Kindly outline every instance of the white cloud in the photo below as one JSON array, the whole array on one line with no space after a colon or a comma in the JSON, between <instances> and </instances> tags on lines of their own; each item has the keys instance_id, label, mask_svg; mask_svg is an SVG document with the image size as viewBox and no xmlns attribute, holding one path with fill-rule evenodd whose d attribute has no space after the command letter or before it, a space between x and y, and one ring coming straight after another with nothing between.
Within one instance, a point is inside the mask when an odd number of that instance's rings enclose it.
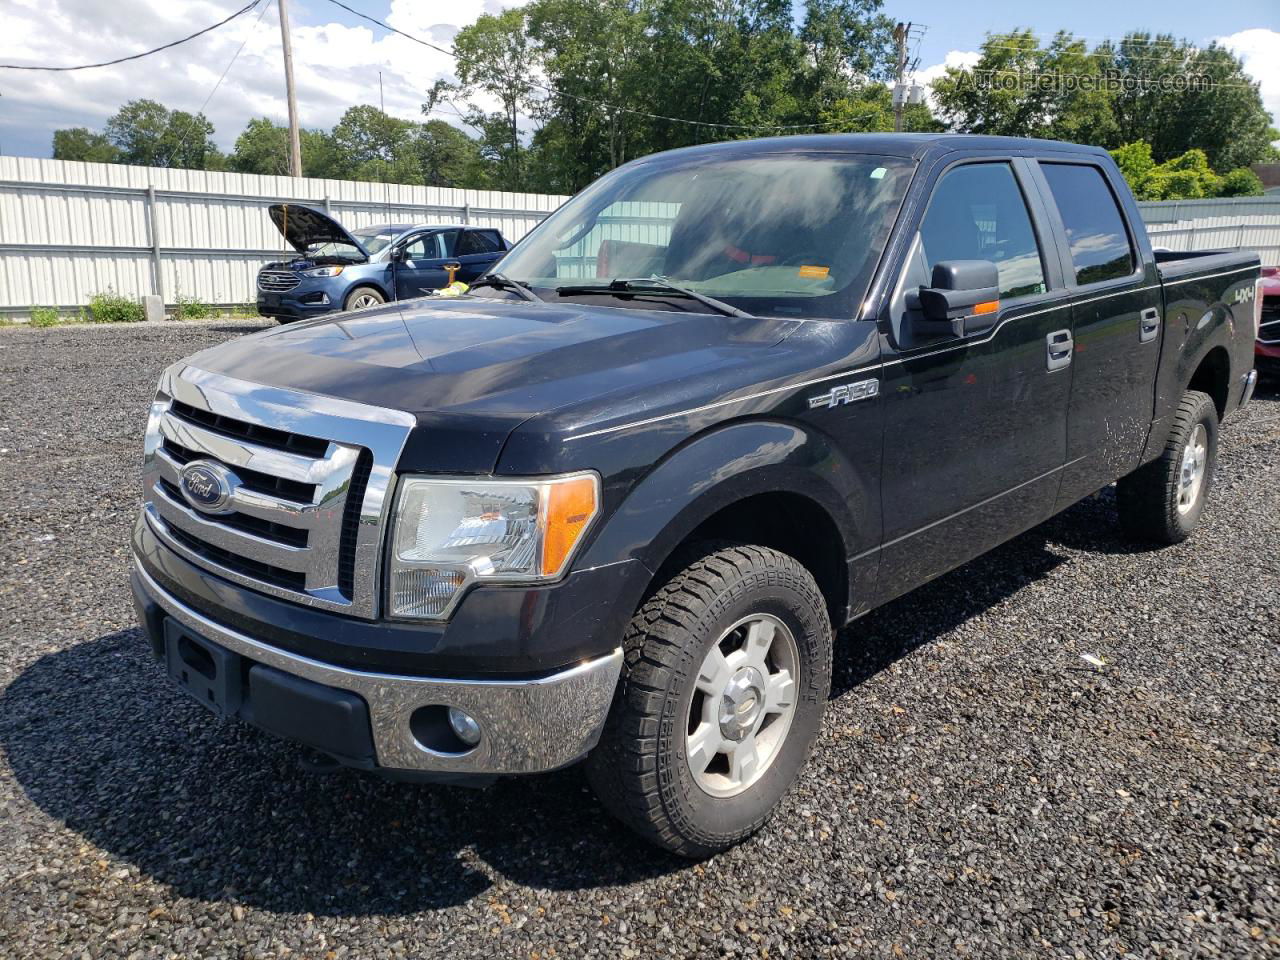
<instances>
[{"instance_id":1,"label":"white cloud","mask_svg":"<svg viewBox=\"0 0 1280 960\"><path fill-rule=\"evenodd\" d=\"M932 83L945 76L947 68L971 68L977 65L981 57L981 52L971 51L952 50L947 53L941 63L937 63L916 71L914 75L914 81L926 88L926 96L931 109L936 109L936 103L933 96Z\"/></svg>"},{"instance_id":2,"label":"white cloud","mask_svg":"<svg viewBox=\"0 0 1280 960\"><path fill-rule=\"evenodd\" d=\"M1241 31L1231 35L1215 38L1218 43L1230 49L1242 59L1246 72L1260 84L1260 92L1264 107L1271 115L1273 125L1280 125L1280 31L1260 28Z\"/></svg>"},{"instance_id":3,"label":"white cloud","mask_svg":"<svg viewBox=\"0 0 1280 960\"><path fill-rule=\"evenodd\" d=\"M81 125L97 128L125 101L145 96L177 109L198 110L243 41L245 47L204 111L216 127L215 140L226 150L250 118L265 115L282 122L286 116L280 33L275 4L268 1L262 18L252 12L205 36L143 60L101 69L62 73L0 71L0 150L47 155L53 129ZM453 76L453 58L405 38L378 30L371 25L352 26L336 21L307 24L294 6L292 37L300 118L305 127L330 127L352 104L379 103L379 71L389 114L421 120L420 108L428 88L437 78ZM4 30L0 32L0 62L62 64L103 60L164 43L227 15L227 1L195 0L177 4L164 0L116 0L107 8L98 0L6 0ZM456 0L446 6L406 0L391 0L386 23L447 48L456 31L486 13L524 1Z\"/></svg>"},{"instance_id":4,"label":"white cloud","mask_svg":"<svg viewBox=\"0 0 1280 960\"><path fill-rule=\"evenodd\" d=\"M945 75L946 68L970 68L976 66L981 57L981 53L977 51L970 51L952 50L946 54L943 61L920 70L915 73L916 82L928 86Z\"/></svg>"}]
</instances>

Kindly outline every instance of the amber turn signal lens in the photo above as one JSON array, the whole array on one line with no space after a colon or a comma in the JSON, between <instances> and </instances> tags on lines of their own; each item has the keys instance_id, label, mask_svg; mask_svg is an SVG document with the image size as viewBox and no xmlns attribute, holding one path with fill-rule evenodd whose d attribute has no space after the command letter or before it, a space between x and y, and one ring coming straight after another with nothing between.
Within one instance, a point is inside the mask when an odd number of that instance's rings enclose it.
<instances>
[{"instance_id":1,"label":"amber turn signal lens","mask_svg":"<svg viewBox=\"0 0 1280 960\"><path fill-rule=\"evenodd\" d=\"M541 574L547 578L558 575L572 550L598 510L596 476L584 474L548 484L542 517L543 535L542 539Z\"/></svg>"},{"instance_id":2,"label":"amber turn signal lens","mask_svg":"<svg viewBox=\"0 0 1280 960\"><path fill-rule=\"evenodd\" d=\"M974 315L980 315L993 313L999 310L999 301L997 300L976 304L974 308Z\"/></svg>"}]
</instances>

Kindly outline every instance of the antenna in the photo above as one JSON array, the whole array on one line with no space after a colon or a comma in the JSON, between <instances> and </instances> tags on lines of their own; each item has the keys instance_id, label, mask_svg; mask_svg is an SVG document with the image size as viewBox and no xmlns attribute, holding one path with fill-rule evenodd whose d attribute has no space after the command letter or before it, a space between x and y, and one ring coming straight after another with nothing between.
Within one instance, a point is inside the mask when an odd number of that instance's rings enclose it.
<instances>
[{"instance_id":1,"label":"antenna","mask_svg":"<svg viewBox=\"0 0 1280 960\"><path fill-rule=\"evenodd\" d=\"M388 160L384 153L383 157L384 173L384 197L387 214L388 223L392 222ZM380 109L385 119L386 115L382 75L380 69L378 72L380 100Z\"/></svg>"}]
</instances>

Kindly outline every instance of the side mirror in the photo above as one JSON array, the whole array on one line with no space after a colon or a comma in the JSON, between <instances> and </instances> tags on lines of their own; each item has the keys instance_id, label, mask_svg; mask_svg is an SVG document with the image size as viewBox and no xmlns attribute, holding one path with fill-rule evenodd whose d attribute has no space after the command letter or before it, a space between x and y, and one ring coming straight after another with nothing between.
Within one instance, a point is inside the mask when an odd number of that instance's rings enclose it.
<instances>
[{"instance_id":1,"label":"side mirror","mask_svg":"<svg viewBox=\"0 0 1280 960\"><path fill-rule=\"evenodd\" d=\"M406 246L397 246L392 249L389 259L393 262L396 263L404 262L406 258Z\"/></svg>"},{"instance_id":2,"label":"side mirror","mask_svg":"<svg viewBox=\"0 0 1280 960\"><path fill-rule=\"evenodd\" d=\"M951 260L937 263L933 269L931 286L919 288L918 298L923 319L913 322L913 331L923 336L950 336L961 337L991 329L999 307L999 279L996 264L986 260Z\"/></svg>"}]
</instances>

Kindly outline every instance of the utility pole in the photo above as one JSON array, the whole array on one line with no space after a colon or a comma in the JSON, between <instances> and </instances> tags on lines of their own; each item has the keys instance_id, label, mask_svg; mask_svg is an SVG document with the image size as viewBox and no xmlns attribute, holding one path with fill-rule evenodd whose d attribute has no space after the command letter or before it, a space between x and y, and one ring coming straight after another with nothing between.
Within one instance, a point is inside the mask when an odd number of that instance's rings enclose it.
<instances>
[{"instance_id":1,"label":"utility pole","mask_svg":"<svg viewBox=\"0 0 1280 960\"><path fill-rule=\"evenodd\" d=\"M907 89L905 83L905 79L907 64L907 43L912 24L899 22L895 27L893 33L896 49L895 77L896 81L893 93L893 101L895 121L894 126L895 132L901 132L903 124L903 114L907 99Z\"/></svg>"},{"instance_id":2,"label":"utility pole","mask_svg":"<svg viewBox=\"0 0 1280 960\"><path fill-rule=\"evenodd\" d=\"M282 40L288 110L290 151L289 156L290 176L301 178L302 173L299 129L293 71L293 66L287 0L278 0L278 6Z\"/></svg>"}]
</instances>

